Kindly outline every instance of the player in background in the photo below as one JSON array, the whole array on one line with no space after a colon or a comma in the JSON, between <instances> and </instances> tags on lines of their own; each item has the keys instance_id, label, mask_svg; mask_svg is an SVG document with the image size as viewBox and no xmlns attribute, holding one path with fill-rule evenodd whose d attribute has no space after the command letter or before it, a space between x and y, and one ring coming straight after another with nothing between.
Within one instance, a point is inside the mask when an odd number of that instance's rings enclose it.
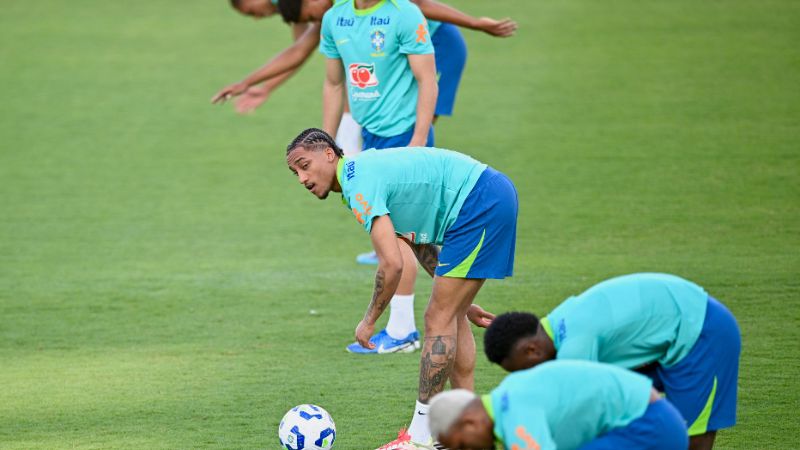
<instances>
[{"instance_id":1,"label":"player in background","mask_svg":"<svg viewBox=\"0 0 800 450\"><path fill-rule=\"evenodd\" d=\"M236 111L241 114L249 113L267 100L272 91L278 87L291 77L302 64L303 60L293 68L266 79L259 85L253 85L246 89L236 101L235 106ZM230 0L231 6L241 14L257 19L262 19L279 14L284 17L294 14L291 8L295 5L291 2L280 2L276 0ZM352 152L359 151L361 146L360 127L353 119L349 111L345 111L340 122L336 140L345 148ZM290 23L295 44L300 44L299 49L312 35L318 40L319 28L319 23L294 21ZM309 5L307 13L321 18L328 6L329 1L316 1Z\"/></svg>"},{"instance_id":2,"label":"player in background","mask_svg":"<svg viewBox=\"0 0 800 450\"><path fill-rule=\"evenodd\" d=\"M362 125L363 148L373 151L394 147L415 147L432 146L434 142L432 122L438 91L434 51L428 32L426 20L416 6L407 0L348 0L338 2L324 14L322 24L320 50L326 57L326 75L323 87L323 129L333 136L343 111L343 93L347 93L347 100L355 120ZM390 353L400 351L412 351L421 345L414 317L414 289L418 269L413 251L409 246L399 245L399 249L403 262L398 284L391 298L390 317L385 328L370 338L374 346L365 346L355 342L346 347L351 353Z\"/></svg>"},{"instance_id":3,"label":"player in background","mask_svg":"<svg viewBox=\"0 0 800 450\"><path fill-rule=\"evenodd\" d=\"M687 448L688 441L682 417L669 401L661 398L647 377L611 365L582 361L552 361L535 368L513 373L488 395L480 397L466 390L451 390L435 396L430 403L430 431L443 445L452 450L465 449L494 449L496 440L505 450L590 450L613 449L638 450L679 450Z\"/></svg>"},{"instance_id":4,"label":"player in background","mask_svg":"<svg viewBox=\"0 0 800 450\"><path fill-rule=\"evenodd\" d=\"M270 93L282 83L313 54L319 43L320 35L320 23L323 15L334 3L330 0L231 0L234 8L243 14L256 18L261 18L280 12L286 22L293 24L296 42L240 82L228 86L215 95L211 102L224 100L231 96L241 95L236 102L237 111L241 113L250 112L266 101ZM455 25L485 32L493 36L504 37L512 36L518 25L510 19L497 20L486 17L473 17L445 4L432 0L413 0L429 20L431 40L434 45L439 91L434 117L452 114L456 93L466 61L466 45L458 29ZM337 140L347 153L361 151L361 127L353 119L345 103L345 110L336 135ZM367 254L358 260L368 264L375 263L374 257Z\"/></svg>"},{"instance_id":5,"label":"player in background","mask_svg":"<svg viewBox=\"0 0 800 450\"><path fill-rule=\"evenodd\" d=\"M367 349L375 347L370 341L376 322L391 300L399 284L405 266L400 247L411 247L423 268L433 277L433 290L424 316L425 332L421 355L418 396L407 440L430 446L430 437L427 421L427 403L433 395L443 390L448 379L453 388L474 389L475 343L468 320L479 326L486 326L492 317L472 302L487 278L501 279L512 276L518 203L515 187L505 175L463 154L435 148L403 148L364 152L346 160L331 136L319 129L307 129L297 136L287 148L287 164L302 185L318 198L325 199L332 192L341 193L346 206L368 233L379 258L373 295L366 312L355 331L356 340Z\"/></svg>"},{"instance_id":6,"label":"player in background","mask_svg":"<svg viewBox=\"0 0 800 450\"><path fill-rule=\"evenodd\" d=\"M377 149L409 145L412 136L402 133L401 127L387 128L386 124L398 123L407 126L417 122L421 127L430 120L417 121L418 108L409 108L421 99L428 101L424 116L429 116L431 94L414 95L414 85L407 81L423 73L430 82L432 73L429 69L415 74L409 69L397 70L422 55L407 55L392 47L392 36L387 37L388 25L369 26L358 39L362 48L347 66L370 61L357 68L356 76L349 70L343 75L365 77L363 83L350 78L347 87L351 95L349 101L359 122L367 125L362 131L367 148ZM241 82L228 86L217 94L212 101L218 101L245 91L248 87L260 81L299 67L310 55L319 43L318 22L331 6L330 0L281 0L278 4L285 21L293 23L313 23L312 27L293 45ZM346 348L353 353L386 353L414 351L420 345L414 314L414 288L417 272L413 254L402 246L406 263L402 281L390 308L390 316L386 327L373 337L374 348L365 348L354 342ZM449 24L442 24L431 39L422 29L418 18L406 32L405 42L408 48L429 51L431 43L440 43L434 57L439 72L438 83L444 94L436 100L433 114L450 114L466 56L463 40L455 27ZM417 0L419 5L428 17L446 20L496 36L511 36L516 28L516 23L508 19L474 18L444 4L429 0ZM350 16L343 19L342 26L333 27L348 34L357 16L363 25L371 25L370 16L382 21L386 18L380 11L395 11L402 2L373 2L375 10L366 15L355 15L353 2L338 2L339 10L346 9ZM327 114L331 119L324 126L341 144L340 134L344 129L339 124L339 134L334 127L338 119ZM338 56L338 50L330 43L326 49L324 41L321 50L328 56ZM359 255L366 264L375 259L374 253ZM363 98L366 92L383 94L385 98ZM339 100L326 94L326 105ZM344 144L345 151L350 154L353 149ZM397 27L398 23L389 19L391 27ZM377 72L370 74L368 69L378 67ZM354 57L350 51L344 56ZM371 105L365 112L363 105ZM385 65L391 58L392 66ZM341 73L337 66L335 73Z\"/></svg>"},{"instance_id":7,"label":"player in background","mask_svg":"<svg viewBox=\"0 0 800 450\"><path fill-rule=\"evenodd\" d=\"M483 338L488 359L509 371L522 370L552 359L582 359L602 362L640 371L652 377L656 385L678 409L688 424L691 449L712 449L717 430L734 426L736 419L737 385L741 339L737 322L729 310L698 285L673 275L648 273L640 273L617 277L599 283L578 296L567 299L541 320L529 313L509 313L497 316Z\"/></svg>"}]
</instances>

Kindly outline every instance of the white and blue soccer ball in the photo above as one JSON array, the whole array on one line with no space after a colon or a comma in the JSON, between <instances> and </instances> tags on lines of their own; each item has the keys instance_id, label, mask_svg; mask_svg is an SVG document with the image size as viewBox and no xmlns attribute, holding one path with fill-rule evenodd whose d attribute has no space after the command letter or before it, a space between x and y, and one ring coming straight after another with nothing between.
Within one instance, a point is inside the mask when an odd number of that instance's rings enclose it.
<instances>
[{"instance_id":1,"label":"white and blue soccer ball","mask_svg":"<svg viewBox=\"0 0 800 450\"><path fill-rule=\"evenodd\" d=\"M286 413L280 423L278 432L281 446L287 450L330 450L336 438L336 431L333 419L326 410L318 406L310 404L303 404L293 408Z\"/></svg>"}]
</instances>

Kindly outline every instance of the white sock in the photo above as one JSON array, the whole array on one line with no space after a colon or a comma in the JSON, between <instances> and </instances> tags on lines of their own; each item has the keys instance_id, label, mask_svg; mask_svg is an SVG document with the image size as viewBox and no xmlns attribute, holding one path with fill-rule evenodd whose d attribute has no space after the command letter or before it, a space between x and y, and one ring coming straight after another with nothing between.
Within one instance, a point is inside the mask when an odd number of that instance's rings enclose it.
<instances>
[{"instance_id":1,"label":"white sock","mask_svg":"<svg viewBox=\"0 0 800 450\"><path fill-rule=\"evenodd\" d=\"M390 314L386 329L388 335L394 339L402 339L406 337L411 333L416 330L414 315L414 294L406 295L396 295L392 297L390 304Z\"/></svg>"},{"instance_id":2,"label":"white sock","mask_svg":"<svg viewBox=\"0 0 800 450\"><path fill-rule=\"evenodd\" d=\"M338 146L342 148L346 156L351 156L359 153L362 149L361 127L353 118L349 112L345 112L342 116L337 132L336 142Z\"/></svg>"},{"instance_id":3,"label":"white sock","mask_svg":"<svg viewBox=\"0 0 800 450\"><path fill-rule=\"evenodd\" d=\"M429 405L421 403L417 399L413 418L409 427L408 432L413 442L427 445L431 438L428 417L428 413Z\"/></svg>"}]
</instances>

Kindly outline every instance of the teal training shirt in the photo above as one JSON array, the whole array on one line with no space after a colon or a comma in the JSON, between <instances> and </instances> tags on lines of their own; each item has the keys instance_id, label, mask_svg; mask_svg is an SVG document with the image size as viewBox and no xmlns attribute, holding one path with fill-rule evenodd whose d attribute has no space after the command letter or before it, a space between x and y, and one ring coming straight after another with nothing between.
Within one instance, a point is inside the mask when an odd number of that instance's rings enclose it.
<instances>
[{"instance_id":1,"label":"teal training shirt","mask_svg":"<svg viewBox=\"0 0 800 450\"><path fill-rule=\"evenodd\" d=\"M597 284L578 296L569 298L554 309L541 323L553 340L559 359L583 359L604 362L627 368L636 368L648 363L656 361L665 367L674 365L687 355L697 340L703 326L708 299L708 294L702 287L674 275L651 273L641 273L617 277Z\"/></svg>"},{"instance_id":2,"label":"teal training shirt","mask_svg":"<svg viewBox=\"0 0 800 450\"><path fill-rule=\"evenodd\" d=\"M607 364L582 361L550 361L527 370L511 373L483 402L493 419L495 437L509 450L516 444L520 449L561 450L577 449L603 434L617 428L623 427L644 414L648 406L653 382L645 376Z\"/></svg>"},{"instance_id":3,"label":"teal training shirt","mask_svg":"<svg viewBox=\"0 0 800 450\"><path fill-rule=\"evenodd\" d=\"M383 0L369 9L356 10L353 0L340 0L326 12L322 20L320 52L330 59L341 59L344 67L349 103L354 119L371 133L383 137L397 136L413 128L416 120L418 85L409 64L407 54L430 54L434 52L426 22L418 7L407 0Z\"/></svg>"},{"instance_id":4,"label":"teal training shirt","mask_svg":"<svg viewBox=\"0 0 800 450\"><path fill-rule=\"evenodd\" d=\"M410 147L363 152L352 158L340 160L337 175L342 188L343 200L366 230L371 232L373 218L389 214L397 234L417 244L443 244L445 233L455 221L466 198L487 166L461 153L435 148Z\"/></svg>"},{"instance_id":5,"label":"teal training shirt","mask_svg":"<svg viewBox=\"0 0 800 450\"><path fill-rule=\"evenodd\" d=\"M433 36L441 25L442 24L441 22L432 20L428 20L428 29L431 36Z\"/></svg>"}]
</instances>

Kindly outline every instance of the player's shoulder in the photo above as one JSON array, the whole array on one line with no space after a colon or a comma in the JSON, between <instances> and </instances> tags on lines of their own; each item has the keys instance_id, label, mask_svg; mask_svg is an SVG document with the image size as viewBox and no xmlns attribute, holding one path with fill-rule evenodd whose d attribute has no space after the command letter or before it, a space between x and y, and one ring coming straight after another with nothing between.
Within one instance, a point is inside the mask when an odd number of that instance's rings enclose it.
<instances>
[{"instance_id":1,"label":"player's shoulder","mask_svg":"<svg viewBox=\"0 0 800 450\"><path fill-rule=\"evenodd\" d=\"M410 13L413 14L422 13L418 6L409 0L387 0L387 2L397 10L401 14L406 14Z\"/></svg>"},{"instance_id":2,"label":"player's shoulder","mask_svg":"<svg viewBox=\"0 0 800 450\"><path fill-rule=\"evenodd\" d=\"M370 151L366 152L362 152L345 160L342 176L344 177L345 183L352 186L372 183L380 169L375 169L380 162L376 160L375 155L378 151Z\"/></svg>"},{"instance_id":3,"label":"player's shoulder","mask_svg":"<svg viewBox=\"0 0 800 450\"><path fill-rule=\"evenodd\" d=\"M330 9L332 11L340 11L341 9L353 4L354 0L338 0L333 3L333 4Z\"/></svg>"},{"instance_id":4,"label":"player's shoulder","mask_svg":"<svg viewBox=\"0 0 800 450\"><path fill-rule=\"evenodd\" d=\"M334 17L338 17L352 10L352 5L354 0L339 0L334 2L332 6L327 10L323 16L323 26L328 22L335 20Z\"/></svg>"}]
</instances>

